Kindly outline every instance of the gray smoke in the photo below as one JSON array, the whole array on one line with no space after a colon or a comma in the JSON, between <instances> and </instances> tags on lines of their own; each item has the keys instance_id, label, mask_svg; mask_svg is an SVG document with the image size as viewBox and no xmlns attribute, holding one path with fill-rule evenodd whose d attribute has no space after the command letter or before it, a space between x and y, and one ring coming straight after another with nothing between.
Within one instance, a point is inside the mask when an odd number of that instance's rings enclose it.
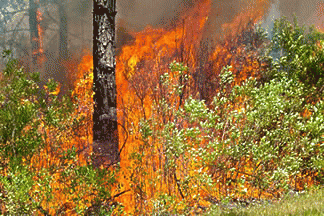
<instances>
[{"instance_id":1,"label":"gray smoke","mask_svg":"<svg viewBox=\"0 0 324 216\"><path fill-rule=\"evenodd\" d=\"M168 27L174 23L184 11L188 9L194 5L197 0L135 0L122 0L117 2L118 16L118 20L124 20L126 28L132 31L139 31L143 29L148 25L155 27Z\"/></svg>"},{"instance_id":2,"label":"gray smoke","mask_svg":"<svg viewBox=\"0 0 324 216\"><path fill-rule=\"evenodd\" d=\"M181 16L197 4L201 0L117 0L117 51L126 43L133 39L129 32L132 31L142 31L148 24L154 28L171 28L179 23ZM68 32L68 48L70 55L77 59L83 56L82 50L86 49L92 52L92 0L62 0L67 14ZM281 16L285 16L292 20L294 12L300 23L309 25L313 24L318 25L323 25L324 21L324 17L318 7L321 3L323 7L323 0L269 0L271 3L264 17L264 22L263 26L269 26L269 30L273 25L273 19ZM46 56L48 60L46 68L44 72L47 77L53 76L57 80L61 80L62 74L67 72L60 66L61 62L58 62L59 32L59 24L58 26L59 14L58 7L52 2L59 2L61 1L42 0L45 2L41 7L43 14L43 18L42 25L45 31L44 38L44 45ZM222 34L221 27L224 23L230 23L240 13L249 10L249 5L259 0L212 0L211 13L208 18L204 35L211 38L216 37ZM15 41L21 44L18 50L31 50L28 46L30 41L27 35L25 40ZM27 12L23 24L28 26L28 10ZM0 35L0 38L13 38L8 35ZM24 34L29 35L28 29Z\"/></svg>"},{"instance_id":3,"label":"gray smoke","mask_svg":"<svg viewBox=\"0 0 324 216\"><path fill-rule=\"evenodd\" d=\"M141 31L148 25L155 27L172 27L177 21L180 16L179 15L192 7L199 1L197 0L119 0L117 3L119 27L123 28L130 31ZM324 2L323 0L269 0L270 6L264 17L264 26L272 27L273 19L279 18L281 16L285 16L292 21L294 13L297 17L300 24L313 25L311 24L319 25L324 23L324 15L319 18L319 12L315 12L318 10L320 3ZM241 12L249 9L249 4L254 3L259 0L212 0L212 9L207 24L207 30L211 35L215 35L219 34L221 25L232 21L234 17ZM322 11L323 14L324 7Z\"/></svg>"},{"instance_id":4,"label":"gray smoke","mask_svg":"<svg viewBox=\"0 0 324 216\"><path fill-rule=\"evenodd\" d=\"M126 32L131 31L141 31L148 25L157 28L161 27L166 28L173 27L181 16L183 14L201 0L117 0L117 28L124 28ZM319 17L315 15L319 4L324 2L323 0L269 0L272 6L265 15L264 20L274 15L278 19L278 15L287 17L292 20L294 14L296 14L300 23L308 25L319 23ZM208 22L208 28L218 29L222 24L230 22L239 13L249 8L248 4L254 3L259 0L212 0L212 7ZM80 32L80 27L83 23L84 32L84 36L88 41L92 39L91 25L92 23L92 0L69 0L66 7L69 12L69 28L75 27L74 33L76 34Z\"/></svg>"},{"instance_id":5,"label":"gray smoke","mask_svg":"<svg viewBox=\"0 0 324 216\"><path fill-rule=\"evenodd\" d=\"M279 10L281 14L289 18L289 19L293 19L293 14L297 14L296 15L298 19L299 23L309 25L316 24L314 23L321 19L316 15L316 11L320 4L321 3L323 3L323 0L280 0L279 3Z\"/></svg>"}]
</instances>

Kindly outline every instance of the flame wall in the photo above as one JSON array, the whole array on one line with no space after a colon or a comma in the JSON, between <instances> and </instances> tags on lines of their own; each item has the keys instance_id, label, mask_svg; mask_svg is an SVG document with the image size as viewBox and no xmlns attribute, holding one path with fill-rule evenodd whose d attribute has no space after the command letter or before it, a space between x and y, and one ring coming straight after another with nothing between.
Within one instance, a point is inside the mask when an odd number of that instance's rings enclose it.
<instances>
[{"instance_id":1,"label":"flame wall","mask_svg":"<svg viewBox=\"0 0 324 216\"><path fill-rule=\"evenodd\" d=\"M233 73L240 71L242 76L236 81L241 81L250 76L260 67L251 56L242 60L237 57L244 56L244 49L238 46L243 43L235 39L235 35L242 32L250 22L265 19L270 25L272 21L271 16L280 14L290 16L293 11L306 24L313 23L312 19L320 26L323 19L323 4L319 1L265 0L133 0L118 0L117 33L117 46L119 50L117 58L117 74L119 113L119 122L128 129L132 122L135 126L139 124L140 118L150 117L153 112L151 108L152 101L157 100L159 95L151 93L158 84L159 75L167 71L168 64L175 59L184 59L194 71L190 71L191 75L200 74L198 68L202 68L210 73L217 72L226 64L234 64ZM58 8L50 4L43 6L42 11L44 18L42 24L44 31L44 48L47 59L46 68L42 73L45 79L53 75L56 79L63 82L62 75L66 74L70 80L79 79L88 72L92 64L92 56L85 53L91 53L92 45L92 0L71 0L65 2L68 25L68 41L69 59L58 59L58 52L59 42L57 20L59 15ZM163 156L159 158L159 151L163 151L161 143L155 142L150 148L150 152L143 148L138 130L127 136L124 128L120 128L122 155L122 171L119 177L121 188L126 189L133 188L131 192L120 198L126 207L126 211L132 211L140 205L142 210L149 206L146 201L155 198L157 190L176 194L177 188L176 179L196 164L186 164L173 176L177 175L173 180L168 173L164 174L165 179L157 179L164 162ZM91 141L91 94L83 92L91 89L92 83L91 74L88 78L75 87L75 92L86 95L82 100L79 113L88 116L89 120L84 130L84 140L72 140L69 144L76 143L82 146L90 145ZM142 163L138 165L130 157L130 153L148 151ZM205 77L195 77L197 83L208 79L214 75L207 73ZM214 40L218 45L208 53L210 39ZM228 36L234 38L229 42L221 42ZM206 62L210 64L210 68L204 66ZM83 63L77 66L83 56ZM206 92L211 92L210 89L206 88ZM313 3L308 7L307 2ZM295 6L290 9L291 4ZM198 191L191 191L193 194ZM188 88L193 87L188 84Z\"/></svg>"}]
</instances>

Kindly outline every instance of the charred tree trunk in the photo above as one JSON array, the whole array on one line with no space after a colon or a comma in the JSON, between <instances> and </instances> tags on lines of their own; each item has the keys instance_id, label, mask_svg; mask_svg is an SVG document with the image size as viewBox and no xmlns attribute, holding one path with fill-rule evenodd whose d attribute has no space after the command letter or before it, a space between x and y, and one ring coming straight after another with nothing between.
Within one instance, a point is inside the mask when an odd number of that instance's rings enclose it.
<instances>
[{"instance_id":1,"label":"charred tree trunk","mask_svg":"<svg viewBox=\"0 0 324 216\"><path fill-rule=\"evenodd\" d=\"M32 65L31 69L34 70L37 63L37 59L38 43L39 40L38 37L37 20L37 10L38 8L36 2L35 4L35 0L29 0L29 23L30 33L31 49L32 61Z\"/></svg>"},{"instance_id":2,"label":"charred tree trunk","mask_svg":"<svg viewBox=\"0 0 324 216\"><path fill-rule=\"evenodd\" d=\"M94 151L93 164L95 167L99 167L100 165L109 166L120 161L118 145L117 117L116 102L116 89L115 70L116 66L115 57L115 27L116 5L116 0L94 0L93 19L93 42L94 82L94 102L93 125L93 153Z\"/></svg>"}]
</instances>

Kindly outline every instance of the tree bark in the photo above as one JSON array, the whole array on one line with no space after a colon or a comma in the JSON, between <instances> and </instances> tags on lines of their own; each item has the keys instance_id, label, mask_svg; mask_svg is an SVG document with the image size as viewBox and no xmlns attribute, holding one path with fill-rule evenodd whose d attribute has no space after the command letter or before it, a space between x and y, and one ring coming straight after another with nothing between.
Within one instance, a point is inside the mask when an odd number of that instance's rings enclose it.
<instances>
[{"instance_id":1,"label":"tree bark","mask_svg":"<svg viewBox=\"0 0 324 216\"><path fill-rule=\"evenodd\" d=\"M118 145L117 117L116 102L116 89L115 70L116 66L115 57L115 27L116 5L116 0L94 0L93 21L93 41L94 85L94 102L93 125L93 164L96 168L102 165L109 166L120 161Z\"/></svg>"}]
</instances>

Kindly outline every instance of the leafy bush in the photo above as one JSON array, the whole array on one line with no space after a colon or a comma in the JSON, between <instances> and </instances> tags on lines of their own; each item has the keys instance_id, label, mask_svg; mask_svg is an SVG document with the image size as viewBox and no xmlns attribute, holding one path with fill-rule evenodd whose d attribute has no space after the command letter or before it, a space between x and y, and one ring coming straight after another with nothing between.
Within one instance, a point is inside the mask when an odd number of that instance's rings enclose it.
<instances>
[{"instance_id":1,"label":"leafy bush","mask_svg":"<svg viewBox=\"0 0 324 216\"><path fill-rule=\"evenodd\" d=\"M181 207L168 196L168 200L158 201L165 196L160 196L154 203L170 203L164 207L180 213L195 211L198 206L204 207L204 201L209 201L217 199L242 199L278 196L289 189L299 190L313 182L316 177L323 173L324 147L324 102L320 99L312 103L306 103L304 97L307 90L306 84L285 76L271 80L263 85L252 79L248 80L240 86L232 86L233 77L229 67L225 68L220 75L221 81L220 88L214 99L212 106L207 106L204 101L195 100L190 97L184 102L183 106L179 106L179 97L182 87L177 82L187 69L180 64L172 63L170 67L172 73L163 75L161 79L167 91L166 97L153 107L155 111L159 110L163 114L154 113L150 119L142 121L140 130L144 144L147 148L162 145L164 160L164 167L161 172L167 172L176 183L177 189L174 198L179 195L187 203ZM323 178L317 178L318 183L323 183ZM306 181L307 177L313 178L310 182ZM161 214L167 209L160 209Z\"/></svg>"},{"instance_id":2,"label":"leafy bush","mask_svg":"<svg viewBox=\"0 0 324 216\"><path fill-rule=\"evenodd\" d=\"M116 183L115 174L118 169L114 171L109 171L102 169L94 169L89 161L82 161L77 148L69 144L84 119L74 119L74 113L78 105L73 103L69 96L58 97L59 89L58 84L50 80L42 90L38 85L39 73L26 74L14 59L9 59L0 81L0 157L1 161L0 180L0 205L3 214L12 215L33 214L56 215L66 213L72 214L103 215L111 214L119 205L112 195L112 186Z\"/></svg>"},{"instance_id":3,"label":"leafy bush","mask_svg":"<svg viewBox=\"0 0 324 216\"><path fill-rule=\"evenodd\" d=\"M305 26L299 27L296 16L293 23L290 22L284 17L275 21L272 35L273 35L267 54L271 54L272 56L267 56L270 63L270 68L267 72L271 79L276 76L286 76L302 82L308 86L313 86L317 87L317 90L323 91L324 81L324 50L323 52L324 35L316 30L315 27L310 27L307 32ZM274 61L272 57L273 56L278 56L279 58Z\"/></svg>"},{"instance_id":4,"label":"leafy bush","mask_svg":"<svg viewBox=\"0 0 324 216\"><path fill-rule=\"evenodd\" d=\"M6 214L17 215L28 214L32 214L36 213L37 208L39 204L32 201L31 197L29 195L30 190L31 190L34 183L32 178L32 174L30 172L27 167L21 166L15 169L9 170L7 176L0 175L0 181L2 185L0 193L1 199L1 203L6 209ZM4 214L4 212L1 213Z\"/></svg>"},{"instance_id":5,"label":"leafy bush","mask_svg":"<svg viewBox=\"0 0 324 216\"><path fill-rule=\"evenodd\" d=\"M134 151L130 155L130 173L128 182L141 206L139 214L151 213L155 215L186 214L198 214L216 202L227 203L234 200L247 200L253 198L270 198L277 197L289 190L301 190L311 184L323 184L324 158L324 135L323 66L322 35L311 29L308 33L297 25L282 19L275 23L273 38L264 58L269 65L263 72L267 82L249 79L240 86L233 86L234 77L230 67L224 67L219 76L219 89L215 89L215 95L212 105L189 96L186 100L185 83L189 82L188 68L180 63L171 63L169 72L162 75L156 87L151 89L156 96L152 101L152 109L145 110L143 97L141 101L144 114L142 121L133 126L130 137L134 142ZM62 100L57 97L58 87L57 83L51 81L47 83L44 90L37 86L38 74L25 74L15 60L10 59L0 81L0 156L1 160L0 193L0 206L5 208L4 214L36 214L53 215L64 214L107 215L123 211L114 198L126 192L113 193L113 189L120 190L121 185L116 186L116 171L94 169L89 161L82 162L79 149L72 142L80 128L84 119L80 118L73 112L79 107L64 95ZM276 51L280 52L280 58L276 61L269 55ZM91 90L84 99L89 102Z\"/></svg>"}]
</instances>

